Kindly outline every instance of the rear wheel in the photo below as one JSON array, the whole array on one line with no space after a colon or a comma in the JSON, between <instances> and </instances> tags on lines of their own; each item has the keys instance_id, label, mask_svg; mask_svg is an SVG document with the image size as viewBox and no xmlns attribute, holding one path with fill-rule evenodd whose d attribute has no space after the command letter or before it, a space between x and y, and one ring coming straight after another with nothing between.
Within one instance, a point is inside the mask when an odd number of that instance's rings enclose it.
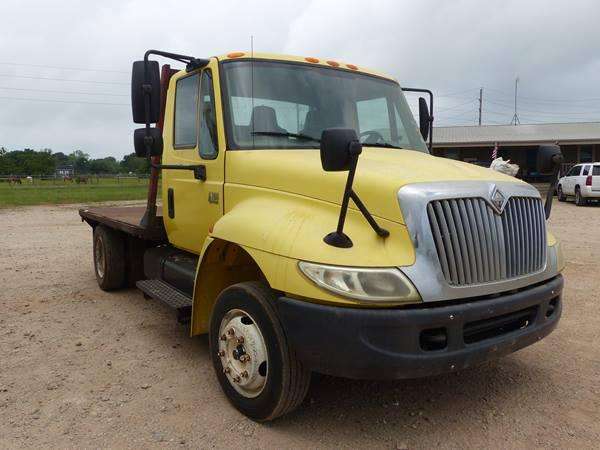
<instances>
[{"instance_id":1,"label":"rear wheel","mask_svg":"<svg viewBox=\"0 0 600 450\"><path fill-rule=\"evenodd\" d=\"M93 242L94 267L97 281L100 288L106 291L114 290L124 286L126 278L125 242L122 235L116 231L100 225L94 229Z\"/></svg>"},{"instance_id":2,"label":"rear wheel","mask_svg":"<svg viewBox=\"0 0 600 450\"><path fill-rule=\"evenodd\" d=\"M291 411L301 404L308 390L310 379L310 372L303 366L289 346L275 308L276 297L270 287L260 282L243 282L225 289L219 296L214 306L210 321L209 344L213 366L220 384L229 401L241 412L254 420L265 421L274 419Z\"/></svg>"},{"instance_id":3,"label":"rear wheel","mask_svg":"<svg viewBox=\"0 0 600 450\"><path fill-rule=\"evenodd\" d=\"M563 192L562 187L560 184L557 189L557 193L558 201L560 202L564 202L566 201L566 197Z\"/></svg>"},{"instance_id":4,"label":"rear wheel","mask_svg":"<svg viewBox=\"0 0 600 450\"><path fill-rule=\"evenodd\" d=\"M587 203L587 199L584 197L582 195L579 187L577 186L575 190L575 204L578 206L585 206Z\"/></svg>"}]
</instances>

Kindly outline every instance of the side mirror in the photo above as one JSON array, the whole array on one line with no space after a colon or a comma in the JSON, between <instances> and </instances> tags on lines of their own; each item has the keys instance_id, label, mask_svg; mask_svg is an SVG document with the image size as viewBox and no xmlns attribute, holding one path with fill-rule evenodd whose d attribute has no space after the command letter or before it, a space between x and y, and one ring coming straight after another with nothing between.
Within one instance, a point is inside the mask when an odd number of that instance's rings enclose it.
<instances>
[{"instance_id":1,"label":"side mirror","mask_svg":"<svg viewBox=\"0 0 600 450\"><path fill-rule=\"evenodd\" d=\"M320 153L322 166L325 171L349 171L345 187L336 231L329 233L323 238L324 242L332 246L340 248L349 248L353 246L352 240L343 232L349 201L351 198L371 226L378 235L385 238L390 235L388 231L380 227L352 188L354 178L356 171L359 156L363 150L354 129L330 128L322 131L320 146Z\"/></svg>"},{"instance_id":2,"label":"side mirror","mask_svg":"<svg viewBox=\"0 0 600 450\"><path fill-rule=\"evenodd\" d=\"M560 165L563 161L563 156L560 149L560 146L556 145L540 145L538 149L537 160L537 171L540 173L548 173L552 172L556 165Z\"/></svg>"},{"instance_id":3,"label":"side mirror","mask_svg":"<svg viewBox=\"0 0 600 450\"><path fill-rule=\"evenodd\" d=\"M134 61L132 69L131 94L132 111L134 123L146 123L146 114L145 110L146 98L146 94L150 96L149 107L150 105L149 123L157 123L160 115L160 78L159 63L156 61ZM148 83L146 83L145 65L148 71Z\"/></svg>"},{"instance_id":4,"label":"side mirror","mask_svg":"<svg viewBox=\"0 0 600 450\"><path fill-rule=\"evenodd\" d=\"M146 137L146 128L139 128L134 131L134 145L136 156L141 157L154 156L158 156L162 155L163 147L162 129L155 127L149 129L149 135ZM149 140L150 144L150 155L147 154L147 149L146 144Z\"/></svg>"},{"instance_id":5,"label":"side mirror","mask_svg":"<svg viewBox=\"0 0 600 450\"><path fill-rule=\"evenodd\" d=\"M423 97L419 97L419 126L422 137L426 142L429 135L430 125L430 118L429 109L426 101Z\"/></svg>"},{"instance_id":6,"label":"side mirror","mask_svg":"<svg viewBox=\"0 0 600 450\"><path fill-rule=\"evenodd\" d=\"M325 171L346 171L350 170L355 160L362 151L362 146L359 141L355 131L353 129L333 128L323 130L320 145L320 153L322 166Z\"/></svg>"}]
</instances>

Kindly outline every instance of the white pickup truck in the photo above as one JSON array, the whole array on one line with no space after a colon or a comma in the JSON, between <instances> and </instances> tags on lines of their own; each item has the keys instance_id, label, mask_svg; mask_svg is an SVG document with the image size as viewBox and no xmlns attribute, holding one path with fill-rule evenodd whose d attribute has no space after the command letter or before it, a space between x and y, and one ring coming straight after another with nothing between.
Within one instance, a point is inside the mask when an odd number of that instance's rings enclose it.
<instances>
[{"instance_id":1,"label":"white pickup truck","mask_svg":"<svg viewBox=\"0 0 600 450\"><path fill-rule=\"evenodd\" d=\"M575 165L569 170L565 176L561 177L558 183L557 192L559 201L566 201L568 197L574 197L576 205L581 206L585 206L590 199L600 200L600 162L594 163L586 163Z\"/></svg>"}]
</instances>

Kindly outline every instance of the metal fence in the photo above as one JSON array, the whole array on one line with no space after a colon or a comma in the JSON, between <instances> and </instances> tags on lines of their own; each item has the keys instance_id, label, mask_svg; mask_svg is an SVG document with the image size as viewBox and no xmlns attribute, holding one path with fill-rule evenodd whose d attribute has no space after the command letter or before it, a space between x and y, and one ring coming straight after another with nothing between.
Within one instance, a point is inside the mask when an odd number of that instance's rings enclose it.
<instances>
[{"instance_id":1,"label":"metal fence","mask_svg":"<svg viewBox=\"0 0 600 450\"><path fill-rule=\"evenodd\" d=\"M118 184L125 183L130 184L141 183L147 183L150 175L125 175L103 174L82 174L80 175L67 176L49 175L36 175L30 176L6 175L0 176L0 183L17 184L31 184L35 185L46 184L52 184L56 185L63 184Z\"/></svg>"}]
</instances>

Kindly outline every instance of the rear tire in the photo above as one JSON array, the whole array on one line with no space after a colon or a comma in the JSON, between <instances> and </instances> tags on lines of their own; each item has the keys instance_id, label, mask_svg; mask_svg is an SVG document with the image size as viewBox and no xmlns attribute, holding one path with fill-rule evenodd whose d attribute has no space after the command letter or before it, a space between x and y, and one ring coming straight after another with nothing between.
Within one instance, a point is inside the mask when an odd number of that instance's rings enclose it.
<instances>
[{"instance_id":1,"label":"rear tire","mask_svg":"<svg viewBox=\"0 0 600 450\"><path fill-rule=\"evenodd\" d=\"M586 206L587 202L587 199L581 195L581 192L579 187L577 186L575 190L575 204L578 206Z\"/></svg>"},{"instance_id":2,"label":"rear tire","mask_svg":"<svg viewBox=\"0 0 600 450\"><path fill-rule=\"evenodd\" d=\"M218 297L211 315L209 337L209 346L214 369L222 389L232 405L241 412L255 421L269 421L288 413L300 405L305 397L309 387L311 374L296 357L295 353L289 346L275 307L276 297L269 286L261 282L242 282L226 288Z\"/></svg>"},{"instance_id":3,"label":"rear tire","mask_svg":"<svg viewBox=\"0 0 600 450\"><path fill-rule=\"evenodd\" d=\"M557 193L558 201L560 202L564 202L566 201L566 197L563 192L562 187L560 184L557 189Z\"/></svg>"},{"instance_id":4,"label":"rear tire","mask_svg":"<svg viewBox=\"0 0 600 450\"><path fill-rule=\"evenodd\" d=\"M125 285L126 274L125 242L121 233L100 225L94 229L93 242L94 267L97 281L100 288L106 291L109 291L121 288Z\"/></svg>"}]
</instances>

